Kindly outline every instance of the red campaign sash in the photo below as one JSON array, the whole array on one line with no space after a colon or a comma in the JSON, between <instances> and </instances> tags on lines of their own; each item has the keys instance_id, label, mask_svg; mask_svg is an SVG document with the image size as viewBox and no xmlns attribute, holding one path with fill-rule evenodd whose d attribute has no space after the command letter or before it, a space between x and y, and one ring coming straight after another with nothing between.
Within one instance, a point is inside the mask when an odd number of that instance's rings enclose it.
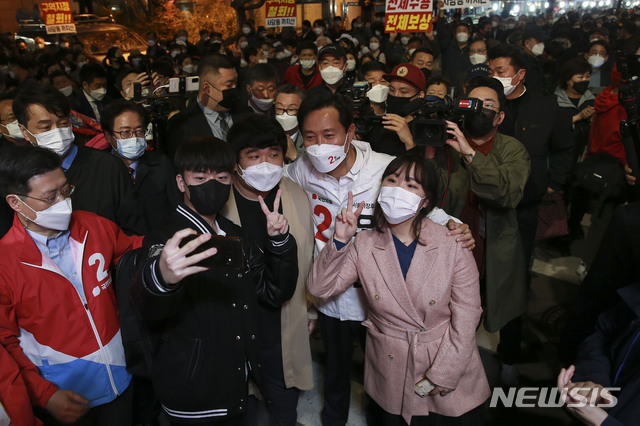
<instances>
[{"instance_id":1,"label":"red campaign sash","mask_svg":"<svg viewBox=\"0 0 640 426\"><path fill-rule=\"evenodd\" d=\"M74 132L87 135L96 135L102 133L102 128L99 122L89 117L74 110L71 110L71 120Z\"/></svg>"}]
</instances>

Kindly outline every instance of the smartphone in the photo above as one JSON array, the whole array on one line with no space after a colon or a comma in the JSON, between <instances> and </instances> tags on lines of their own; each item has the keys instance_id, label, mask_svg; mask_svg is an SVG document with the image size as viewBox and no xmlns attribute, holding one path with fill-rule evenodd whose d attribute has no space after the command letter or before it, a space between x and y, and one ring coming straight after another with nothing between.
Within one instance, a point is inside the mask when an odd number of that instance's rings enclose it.
<instances>
[{"instance_id":1,"label":"smartphone","mask_svg":"<svg viewBox=\"0 0 640 426\"><path fill-rule=\"evenodd\" d=\"M201 253L211 248L216 248L218 253L200 261L195 265L209 268L233 270L238 271L245 269L245 257L241 237L227 236L211 236L213 237L195 249L189 256ZM181 248L190 241L202 235L203 234L190 235L182 239L179 245Z\"/></svg>"},{"instance_id":2,"label":"smartphone","mask_svg":"<svg viewBox=\"0 0 640 426\"><path fill-rule=\"evenodd\" d=\"M424 398L429 395L429 393L436 387L426 378L422 380L415 384L414 392L420 396L420 397Z\"/></svg>"}]
</instances>

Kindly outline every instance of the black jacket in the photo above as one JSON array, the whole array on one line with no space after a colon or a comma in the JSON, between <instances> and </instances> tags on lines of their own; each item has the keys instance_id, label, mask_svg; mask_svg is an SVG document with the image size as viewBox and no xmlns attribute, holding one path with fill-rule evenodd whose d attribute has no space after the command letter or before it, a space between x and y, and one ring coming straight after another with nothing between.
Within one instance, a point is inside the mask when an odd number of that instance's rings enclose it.
<instances>
[{"instance_id":1,"label":"black jacket","mask_svg":"<svg viewBox=\"0 0 640 426\"><path fill-rule=\"evenodd\" d=\"M182 196L176 185L176 173L170 160L164 155L160 153L152 151L146 151L139 161L136 172L135 183L135 193L142 208L147 230L155 229L164 222L169 215L173 212L182 198Z\"/></svg>"},{"instance_id":2,"label":"black jacket","mask_svg":"<svg viewBox=\"0 0 640 426\"><path fill-rule=\"evenodd\" d=\"M171 118L167 124L166 133L161 141L161 148L169 158L173 161L176 150L181 143L193 137L212 137L213 133L205 116L200 106L196 100L193 100L186 108ZM243 115L252 112L246 105L237 107L231 113L232 121L235 122Z\"/></svg>"},{"instance_id":3,"label":"black jacket","mask_svg":"<svg viewBox=\"0 0 640 426\"><path fill-rule=\"evenodd\" d=\"M599 314L614 307L621 302L617 290L640 280L640 242L638 238L640 234L640 201L630 204L619 206L616 210L610 226L601 243L600 248L588 273L578 291L569 317L576 319L568 323L562 339L560 354L565 363L572 363L581 341L592 333Z\"/></svg>"},{"instance_id":4,"label":"black jacket","mask_svg":"<svg viewBox=\"0 0 640 426\"><path fill-rule=\"evenodd\" d=\"M640 417L640 362L640 282L617 290L623 302L617 307L600 315L595 332L584 341L580 348L576 362L576 371L571 381L576 382L589 380L605 387L618 387L622 390L613 393L618 399L616 405L608 410L609 417L601 424L605 426L637 424Z\"/></svg>"},{"instance_id":5,"label":"black jacket","mask_svg":"<svg viewBox=\"0 0 640 426\"><path fill-rule=\"evenodd\" d=\"M145 235L146 230L141 207L133 192L133 187L129 173L121 160L110 154L99 150L79 146L76 157L70 167L65 173L70 183L77 187L71 197L74 210L86 210L97 214L114 222L122 229L129 234Z\"/></svg>"},{"instance_id":6,"label":"black jacket","mask_svg":"<svg viewBox=\"0 0 640 426\"><path fill-rule=\"evenodd\" d=\"M505 119L499 127L499 132L517 139L524 145L530 155L531 165L531 173L524 190L524 195L520 204L522 206L539 203L548 186L557 191L563 189L571 170L573 163L573 142L571 136L571 118L566 114L562 113L555 99L526 89L524 94L518 98L511 100L507 100L505 108Z\"/></svg>"},{"instance_id":7,"label":"black jacket","mask_svg":"<svg viewBox=\"0 0 640 426\"><path fill-rule=\"evenodd\" d=\"M192 210L181 204L160 229L144 239L143 252L148 258L131 290L132 300L148 323L157 343L151 371L151 378L158 398L173 421L196 423L209 423L222 417L242 414L246 411L247 391L247 375L265 392L258 345L259 334L255 316L258 303L279 307L294 294L298 274L296 244L292 234L278 244L270 240L264 254L244 238L245 253L248 260L248 272L228 272L212 269L186 278L175 286L169 287L162 279L157 262L162 245L179 229L191 228L201 233L213 231L209 225ZM218 226L229 236L242 236L242 230L224 217L217 216ZM196 412L202 417L194 417Z\"/></svg>"},{"instance_id":8,"label":"black jacket","mask_svg":"<svg viewBox=\"0 0 640 426\"><path fill-rule=\"evenodd\" d=\"M70 105L71 109L82 114L99 121L94 112L89 101L85 95L85 91L81 88L74 92L70 101ZM102 113L104 106L109 102L110 98L106 96L100 101L95 101L99 112Z\"/></svg>"}]
</instances>

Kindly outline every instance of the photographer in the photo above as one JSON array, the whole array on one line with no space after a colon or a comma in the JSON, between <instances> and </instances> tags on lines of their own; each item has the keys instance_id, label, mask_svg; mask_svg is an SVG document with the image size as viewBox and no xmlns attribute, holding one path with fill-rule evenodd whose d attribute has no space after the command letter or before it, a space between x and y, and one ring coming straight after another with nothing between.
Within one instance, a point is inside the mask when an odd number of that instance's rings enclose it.
<instances>
[{"instance_id":1,"label":"photographer","mask_svg":"<svg viewBox=\"0 0 640 426\"><path fill-rule=\"evenodd\" d=\"M523 145L518 140L498 132L498 127L504 120L506 103L501 84L494 79L478 78L469 87L468 97L483 100L483 112L465 117L465 133L461 131L457 124L447 120L447 133L454 137L448 140L450 161L448 165L438 167L441 179L446 186L443 208L468 224L477 243L473 253L482 278L485 282L483 299L485 307L484 327L491 332L498 331L511 320L525 313L527 305L527 290L524 257L516 220L516 207L522 198L530 169L529 155Z\"/></svg>"},{"instance_id":2,"label":"photographer","mask_svg":"<svg viewBox=\"0 0 640 426\"><path fill-rule=\"evenodd\" d=\"M413 118L402 116L403 110L408 103L417 98L425 98L425 77L421 70L413 65L404 63L396 66L390 74L385 74L384 78L390 85L386 101L386 112L382 119L382 126L372 130L369 137L372 149L378 152L396 156L415 147L414 141L408 124Z\"/></svg>"}]
</instances>

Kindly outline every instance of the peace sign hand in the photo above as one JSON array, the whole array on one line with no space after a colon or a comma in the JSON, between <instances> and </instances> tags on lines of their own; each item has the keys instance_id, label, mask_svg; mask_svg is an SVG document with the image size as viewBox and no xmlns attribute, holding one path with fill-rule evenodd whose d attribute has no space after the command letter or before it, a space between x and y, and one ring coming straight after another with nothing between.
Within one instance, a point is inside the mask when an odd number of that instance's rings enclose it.
<instances>
[{"instance_id":1,"label":"peace sign hand","mask_svg":"<svg viewBox=\"0 0 640 426\"><path fill-rule=\"evenodd\" d=\"M351 191L348 192L348 202L347 207L343 208L339 214L336 217L334 237L337 241L347 244L353 237L356 234L358 219L365 205L363 200L355 211L352 211L353 201L353 195Z\"/></svg>"},{"instance_id":2,"label":"peace sign hand","mask_svg":"<svg viewBox=\"0 0 640 426\"><path fill-rule=\"evenodd\" d=\"M269 210L262 197L258 195L258 199L261 206L262 210L266 217L267 221L267 232L269 237L288 234L289 226L286 217L278 212L280 203L281 191L279 188L276 195L273 207L274 207L273 212Z\"/></svg>"}]
</instances>

